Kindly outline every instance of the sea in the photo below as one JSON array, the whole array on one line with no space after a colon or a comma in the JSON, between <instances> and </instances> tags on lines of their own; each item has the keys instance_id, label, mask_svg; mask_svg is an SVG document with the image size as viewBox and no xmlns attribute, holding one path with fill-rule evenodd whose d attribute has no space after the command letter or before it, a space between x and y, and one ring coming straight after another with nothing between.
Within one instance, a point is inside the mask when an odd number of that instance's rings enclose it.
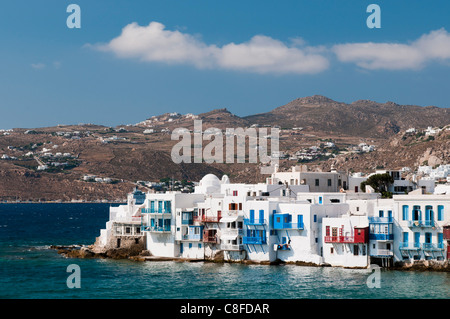
<instances>
[{"instance_id":1,"label":"sea","mask_svg":"<svg viewBox=\"0 0 450 319\"><path fill-rule=\"evenodd\" d=\"M136 261L124 260L67 258L50 249L50 245L75 245L92 244L109 218L109 208L111 204L75 203L6 203L0 205L0 299L208 299L432 299L448 299L450 295L450 274L440 272L421 272L381 270L379 274L379 284L375 286L368 283L373 272L368 269L347 269L331 267L313 267L290 265L249 265L225 263L197 262ZM78 268L79 287L69 287L69 278L73 273L73 265Z\"/></svg>"}]
</instances>

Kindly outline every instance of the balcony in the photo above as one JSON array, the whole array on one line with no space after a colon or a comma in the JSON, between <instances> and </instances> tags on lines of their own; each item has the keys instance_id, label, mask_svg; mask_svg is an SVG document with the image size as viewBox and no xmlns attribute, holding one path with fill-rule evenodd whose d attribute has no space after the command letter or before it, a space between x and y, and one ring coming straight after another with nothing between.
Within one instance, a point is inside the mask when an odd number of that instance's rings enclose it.
<instances>
[{"instance_id":1,"label":"balcony","mask_svg":"<svg viewBox=\"0 0 450 319\"><path fill-rule=\"evenodd\" d=\"M244 250L244 246L243 245L235 244L221 244L220 248L221 250L230 251L240 251Z\"/></svg>"},{"instance_id":2,"label":"balcony","mask_svg":"<svg viewBox=\"0 0 450 319\"><path fill-rule=\"evenodd\" d=\"M393 217L368 217L369 223L380 223L384 224L389 223L393 223Z\"/></svg>"},{"instance_id":3,"label":"balcony","mask_svg":"<svg viewBox=\"0 0 450 319\"><path fill-rule=\"evenodd\" d=\"M238 236L242 236L244 232L243 233L243 229L233 228L223 228L225 229L221 229L221 236L226 237L232 237L236 238Z\"/></svg>"},{"instance_id":4,"label":"balcony","mask_svg":"<svg viewBox=\"0 0 450 319\"><path fill-rule=\"evenodd\" d=\"M141 213L144 214L171 214L171 210L170 209L166 209L160 208L161 209L155 208L141 208Z\"/></svg>"},{"instance_id":5,"label":"balcony","mask_svg":"<svg viewBox=\"0 0 450 319\"><path fill-rule=\"evenodd\" d=\"M251 237L245 236L247 237L243 237L243 244L257 244L259 245L266 244L266 238L264 237Z\"/></svg>"},{"instance_id":6,"label":"balcony","mask_svg":"<svg viewBox=\"0 0 450 319\"><path fill-rule=\"evenodd\" d=\"M182 235L182 240L193 241L201 241L202 239L202 238L201 234L184 234L186 235Z\"/></svg>"},{"instance_id":7,"label":"balcony","mask_svg":"<svg viewBox=\"0 0 450 319\"><path fill-rule=\"evenodd\" d=\"M378 249L372 252L371 250L370 256L375 257L388 257L393 256L393 251L392 251L388 249Z\"/></svg>"},{"instance_id":8,"label":"balcony","mask_svg":"<svg viewBox=\"0 0 450 319\"><path fill-rule=\"evenodd\" d=\"M193 219L194 222L198 222L215 223L219 223L221 218L221 214L219 212L216 216L206 215L204 215L194 216Z\"/></svg>"},{"instance_id":9,"label":"balcony","mask_svg":"<svg viewBox=\"0 0 450 319\"><path fill-rule=\"evenodd\" d=\"M244 225L251 226L261 226L266 224L266 219L244 219Z\"/></svg>"},{"instance_id":10,"label":"balcony","mask_svg":"<svg viewBox=\"0 0 450 319\"><path fill-rule=\"evenodd\" d=\"M141 231L156 232L160 233L167 232L171 232L171 227L169 226L141 226Z\"/></svg>"},{"instance_id":11,"label":"balcony","mask_svg":"<svg viewBox=\"0 0 450 319\"><path fill-rule=\"evenodd\" d=\"M415 243L403 242L399 244L399 249L402 250L420 250L421 246L420 243Z\"/></svg>"},{"instance_id":12,"label":"balcony","mask_svg":"<svg viewBox=\"0 0 450 319\"><path fill-rule=\"evenodd\" d=\"M431 243L423 243L422 245L422 249L425 251L439 251L444 250L444 244L442 243L433 244Z\"/></svg>"},{"instance_id":13,"label":"balcony","mask_svg":"<svg viewBox=\"0 0 450 319\"><path fill-rule=\"evenodd\" d=\"M273 229L277 230L288 229L294 229L303 230L304 228L304 224L302 223L293 223L289 222L287 223L283 223L274 225L273 228Z\"/></svg>"},{"instance_id":14,"label":"balcony","mask_svg":"<svg viewBox=\"0 0 450 319\"><path fill-rule=\"evenodd\" d=\"M370 233L369 236L369 240L386 241L392 241L394 239L394 235L392 234L386 234L374 233Z\"/></svg>"},{"instance_id":15,"label":"balcony","mask_svg":"<svg viewBox=\"0 0 450 319\"><path fill-rule=\"evenodd\" d=\"M360 243L366 243L366 241L362 238L356 238L353 236L325 236L324 240L326 244L327 243L351 243L355 244Z\"/></svg>"},{"instance_id":16,"label":"balcony","mask_svg":"<svg viewBox=\"0 0 450 319\"><path fill-rule=\"evenodd\" d=\"M193 219L182 219L182 225L192 225L193 223Z\"/></svg>"},{"instance_id":17,"label":"balcony","mask_svg":"<svg viewBox=\"0 0 450 319\"><path fill-rule=\"evenodd\" d=\"M418 228L418 227L422 228L435 227L435 222L432 220L413 220L408 222L408 226L411 228Z\"/></svg>"}]
</instances>

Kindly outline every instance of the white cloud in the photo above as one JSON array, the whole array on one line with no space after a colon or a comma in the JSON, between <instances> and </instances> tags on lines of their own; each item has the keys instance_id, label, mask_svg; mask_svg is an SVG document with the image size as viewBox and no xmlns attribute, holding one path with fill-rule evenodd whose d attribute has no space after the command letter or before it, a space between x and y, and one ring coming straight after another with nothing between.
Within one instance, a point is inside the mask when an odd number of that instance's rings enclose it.
<instances>
[{"instance_id":1,"label":"white cloud","mask_svg":"<svg viewBox=\"0 0 450 319\"><path fill-rule=\"evenodd\" d=\"M450 34L444 29L439 29L423 35L418 39L408 44L388 43L372 43L374 42L341 44L333 46L332 50L341 62L351 62L365 69L385 69L389 70L418 69L422 69L429 61L444 61L450 59Z\"/></svg>"},{"instance_id":2,"label":"white cloud","mask_svg":"<svg viewBox=\"0 0 450 319\"><path fill-rule=\"evenodd\" d=\"M278 40L262 35L255 36L247 42L238 44L230 43L221 47L206 44L197 37L178 31L166 30L163 24L156 22L152 22L147 26L140 26L136 23L132 23L123 28L121 35L113 39L108 44L95 45L94 47L100 50L113 52L120 58L135 58L142 61L155 62L161 62L169 64L186 64L193 65L198 68L217 68L258 73L293 73L297 74L312 73L317 73L327 69L329 64L327 59L317 52L321 51L306 47L299 48L300 41L295 42L296 46L288 46Z\"/></svg>"},{"instance_id":3,"label":"white cloud","mask_svg":"<svg viewBox=\"0 0 450 319\"><path fill-rule=\"evenodd\" d=\"M47 66L43 63L34 63L30 65L32 66L31 67L36 70L40 70L45 68Z\"/></svg>"}]
</instances>

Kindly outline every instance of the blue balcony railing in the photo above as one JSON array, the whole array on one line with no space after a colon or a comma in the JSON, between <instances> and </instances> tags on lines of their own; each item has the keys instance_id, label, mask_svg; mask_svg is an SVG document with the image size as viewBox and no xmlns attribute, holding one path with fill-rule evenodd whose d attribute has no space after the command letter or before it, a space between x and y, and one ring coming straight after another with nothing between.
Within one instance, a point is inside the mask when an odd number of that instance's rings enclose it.
<instances>
[{"instance_id":1,"label":"blue balcony railing","mask_svg":"<svg viewBox=\"0 0 450 319\"><path fill-rule=\"evenodd\" d=\"M302 223L292 223L288 222L290 223L282 223L274 224L273 229L277 230L288 229L296 229L303 230L304 228L304 224Z\"/></svg>"},{"instance_id":2,"label":"blue balcony railing","mask_svg":"<svg viewBox=\"0 0 450 319\"><path fill-rule=\"evenodd\" d=\"M261 225L265 225L266 223L266 219L244 219L244 225L253 226Z\"/></svg>"},{"instance_id":3,"label":"blue balcony railing","mask_svg":"<svg viewBox=\"0 0 450 319\"><path fill-rule=\"evenodd\" d=\"M412 220L410 221L409 221L408 225L413 228L416 227L434 227L435 225L435 224L434 220Z\"/></svg>"},{"instance_id":4,"label":"blue balcony railing","mask_svg":"<svg viewBox=\"0 0 450 319\"><path fill-rule=\"evenodd\" d=\"M148 208L141 208L141 213L148 214L171 214L171 210L169 209Z\"/></svg>"},{"instance_id":5,"label":"blue balcony railing","mask_svg":"<svg viewBox=\"0 0 450 319\"><path fill-rule=\"evenodd\" d=\"M156 232L169 232L171 231L171 227L169 226L141 226L141 231Z\"/></svg>"},{"instance_id":6,"label":"blue balcony railing","mask_svg":"<svg viewBox=\"0 0 450 319\"><path fill-rule=\"evenodd\" d=\"M399 249L408 250L419 250L421 247L420 243L415 243L403 242L399 244Z\"/></svg>"},{"instance_id":7,"label":"blue balcony railing","mask_svg":"<svg viewBox=\"0 0 450 319\"><path fill-rule=\"evenodd\" d=\"M369 223L393 223L393 217L368 217Z\"/></svg>"},{"instance_id":8,"label":"blue balcony railing","mask_svg":"<svg viewBox=\"0 0 450 319\"><path fill-rule=\"evenodd\" d=\"M444 244L442 243L433 244L431 243L423 243L422 245L422 249L425 250L444 250Z\"/></svg>"},{"instance_id":9,"label":"blue balcony railing","mask_svg":"<svg viewBox=\"0 0 450 319\"><path fill-rule=\"evenodd\" d=\"M262 244L266 244L266 238L264 237L250 237L247 236L243 237L243 244L257 244L261 245Z\"/></svg>"},{"instance_id":10,"label":"blue balcony railing","mask_svg":"<svg viewBox=\"0 0 450 319\"><path fill-rule=\"evenodd\" d=\"M187 234L182 236L182 240L197 241L201 241L202 239L202 234Z\"/></svg>"},{"instance_id":11,"label":"blue balcony railing","mask_svg":"<svg viewBox=\"0 0 450 319\"><path fill-rule=\"evenodd\" d=\"M394 239L394 235L392 234L386 234L370 233L369 236L369 240L387 241L390 241Z\"/></svg>"},{"instance_id":12,"label":"blue balcony railing","mask_svg":"<svg viewBox=\"0 0 450 319\"><path fill-rule=\"evenodd\" d=\"M193 219L182 219L182 225L192 225L193 223Z\"/></svg>"}]
</instances>

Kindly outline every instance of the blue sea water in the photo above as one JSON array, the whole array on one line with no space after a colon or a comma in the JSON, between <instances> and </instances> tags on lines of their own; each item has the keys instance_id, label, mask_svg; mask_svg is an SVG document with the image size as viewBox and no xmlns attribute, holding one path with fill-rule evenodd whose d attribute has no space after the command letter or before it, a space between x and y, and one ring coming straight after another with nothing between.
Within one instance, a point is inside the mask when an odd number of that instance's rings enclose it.
<instances>
[{"instance_id":1,"label":"blue sea water","mask_svg":"<svg viewBox=\"0 0 450 319\"><path fill-rule=\"evenodd\" d=\"M381 271L381 288L369 288L366 281L372 272L366 270L308 267L289 265L270 266L262 265L222 264L202 262L193 263L173 262L137 262L125 260L91 259L72 259L63 257L48 247L52 245L92 244L109 217L109 204L54 203L50 204L0 204L0 298L37 299L99 299L144 299L213 299L217 298L226 299L297 299L301 298L324 299L338 298L353 299L407 299L411 298L430 299L446 299L450 297L450 277L449 273L423 272ZM81 272L81 288L68 288L66 282L69 275L66 268L72 264L79 265Z\"/></svg>"}]
</instances>

